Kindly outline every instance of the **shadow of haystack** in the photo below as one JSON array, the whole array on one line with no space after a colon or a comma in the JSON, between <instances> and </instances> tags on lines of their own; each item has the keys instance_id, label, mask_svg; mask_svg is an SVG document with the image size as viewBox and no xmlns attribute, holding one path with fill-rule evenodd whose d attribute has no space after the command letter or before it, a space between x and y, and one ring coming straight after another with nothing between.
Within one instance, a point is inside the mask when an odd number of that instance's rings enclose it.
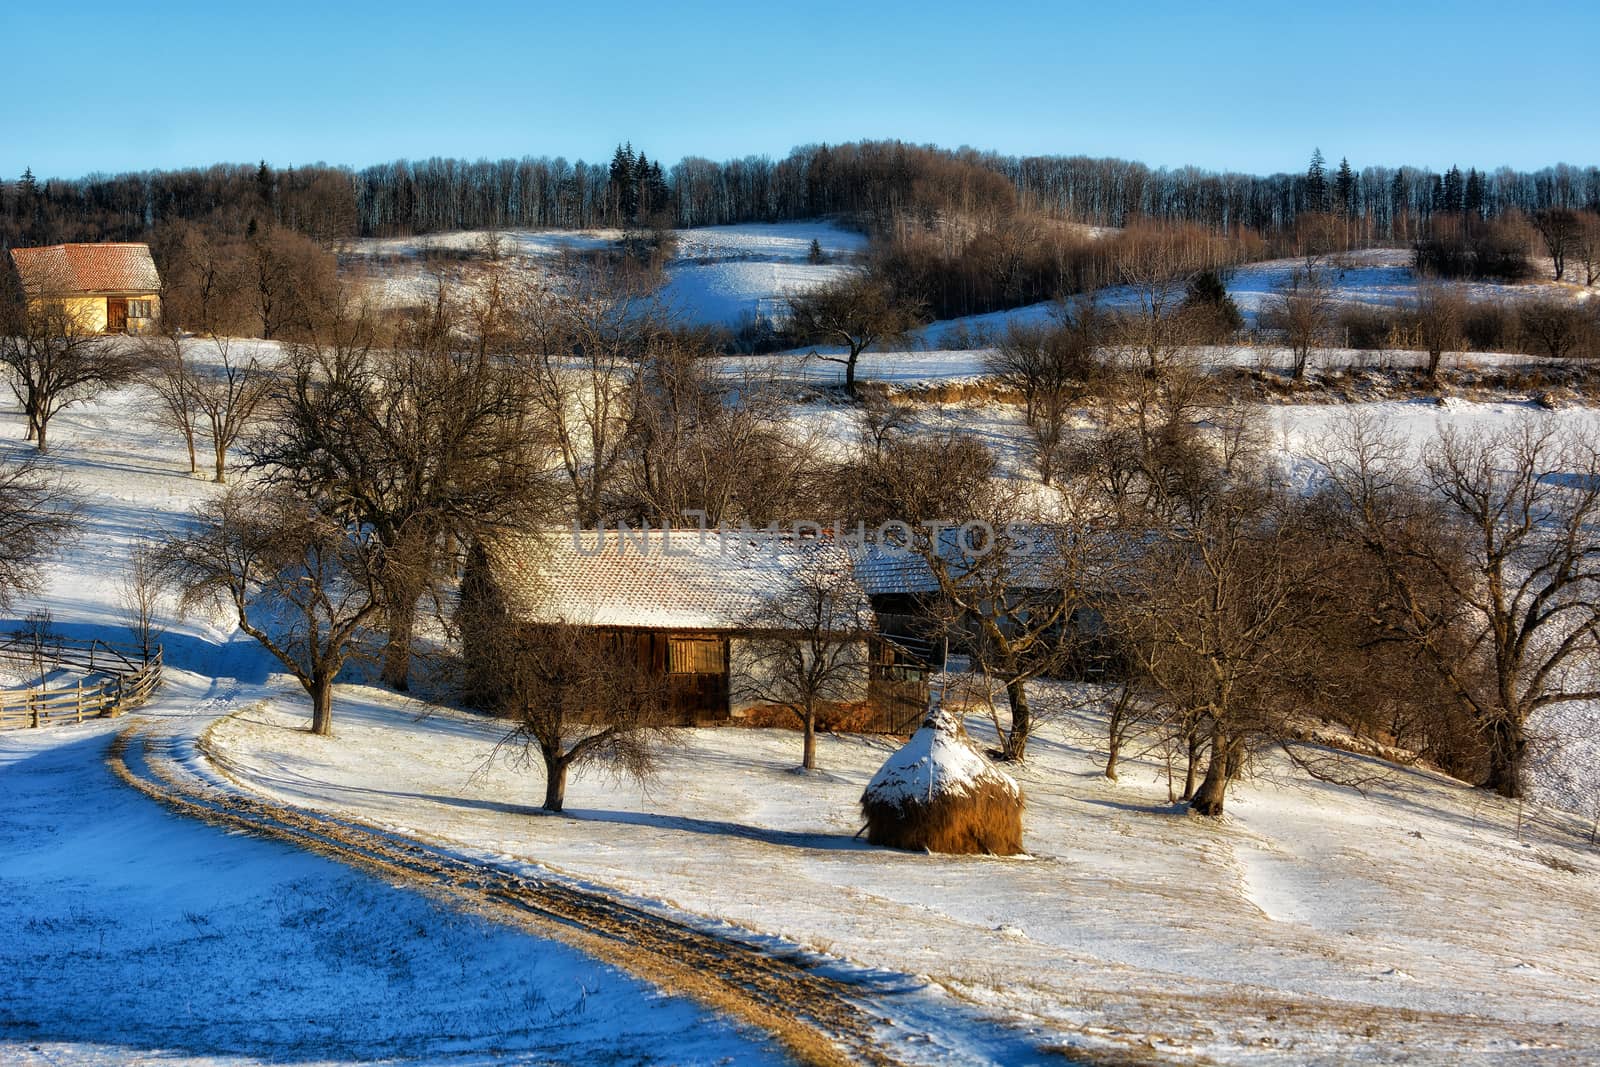
<instances>
[{"instance_id":1,"label":"shadow of haystack","mask_svg":"<svg viewBox=\"0 0 1600 1067\"><path fill-rule=\"evenodd\" d=\"M1016 781L993 765L967 737L958 719L936 707L906 745L891 755L870 782L861 799L870 843L894 848L956 854L1016 855L1022 852L1021 817L1024 800Z\"/></svg>"}]
</instances>

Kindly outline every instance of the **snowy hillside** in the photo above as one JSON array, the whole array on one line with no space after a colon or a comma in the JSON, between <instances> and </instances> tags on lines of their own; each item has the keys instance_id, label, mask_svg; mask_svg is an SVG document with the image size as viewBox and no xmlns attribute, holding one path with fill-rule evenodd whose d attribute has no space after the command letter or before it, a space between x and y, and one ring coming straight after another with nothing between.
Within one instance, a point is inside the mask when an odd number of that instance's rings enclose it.
<instances>
[{"instance_id":1,"label":"snowy hillside","mask_svg":"<svg viewBox=\"0 0 1600 1067\"><path fill-rule=\"evenodd\" d=\"M868 243L863 234L821 221L806 223L750 224L675 230L676 251L665 267L666 281L659 294L665 307L687 323L735 327L757 318L781 317L784 298L847 275ZM563 253L593 251L614 247L624 238L621 230L557 231L508 230L491 232L463 231L414 238L368 239L353 242L343 258L346 270L368 275L381 303L397 305L428 299L434 286L430 271L440 271L454 284L473 284L482 264L471 265L471 258L481 256L490 240L522 271L548 271ZM815 240L825 261L813 264L809 258Z\"/></svg>"},{"instance_id":2,"label":"snowy hillside","mask_svg":"<svg viewBox=\"0 0 1600 1067\"><path fill-rule=\"evenodd\" d=\"M1566 708L1540 725L1541 737L1579 738L1559 761L1535 761L1539 797L1578 812L1509 803L1427 771L1359 761L1365 792L1311 780L1276 756L1240 785L1222 822L1196 819L1170 803L1158 753L1129 752L1120 785L1100 776L1102 716L1089 710L1047 723L1018 779L1027 797L1023 859L943 858L875 850L857 838L860 794L894 743L863 737L823 737L818 775L794 775L800 737L785 730L691 730L647 790L595 776L572 782L566 819L534 814L543 787L537 773L486 760L499 735L491 722L353 684L339 690L333 740L306 735L303 695L225 620L171 621L168 689L140 714L170 749L207 772L293 804L350 815L534 871L551 868L699 925L727 922L767 943L797 946L905 993L885 998L861 984L859 996L896 1026L903 1058L932 1063L1029 1062L978 1041L992 1015L1027 1048L1054 1047L1180 1062L1303 1064L1391 1060L1403 1048L1414 1063L1581 1062L1600 1044L1600 855L1587 842L1596 788L1594 708ZM201 1064L246 1048L277 1058L519 1059L757 1063L778 1056L766 1039L556 941L489 923L289 847L181 820L117 783L104 765L116 722L0 736L0 964L21 994L0 1005L0 1060L78 1065L121 1062L156 1048ZM85 528L48 568L42 596L17 602L0 628L42 606L66 635L120 639L115 586L130 543L218 489L189 474L178 437L151 422L147 395L128 387L58 416L49 463L84 495ZM972 400L918 404L917 427L973 429L1000 452L1007 476L1028 479L1020 411ZM1441 423L1493 427L1541 408L1512 401L1366 404L1387 425L1415 441ZM1291 474L1349 404L1268 406L1269 435ZM838 448L856 430L853 409L814 399L793 406L791 420L821 448ZM975 354L920 352L880 370L946 383L973 373ZM1600 412L1575 406L1541 416L1600 430ZM0 450L24 449L18 415L0 413ZM190 746L209 730L215 764L199 764ZM990 737L984 716L966 722L980 742Z\"/></svg>"},{"instance_id":3,"label":"snowy hillside","mask_svg":"<svg viewBox=\"0 0 1600 1067\"><path fill-rule=\"evenodd\" d=\"M1414 299L1418 284L1409 249L1377 249L1359 250L1325 262L1326 277L1336 303L1382 307ZM965 347L977 339L998 337L1011 321L1028 323L1047 321L1058 309L1053 301L1011 310L934 322L913 334L915 348ZM1256 326L1261 311L1288 280L1292 271L1305 265L1303 259L1281 259L1241 265L1227 274L1226 287L1244 316L1246 328ZM1537 282L1514 284L1474 282L1450 283L1471 299L1512 298L1549 294L1586 300L1588 294ZM1109 287L1096 292L1095 299L1105 307L1136 307L1139 294L1126 287Z\"/></svg>"},{"instance_id":4,"label":"snowy hillside","mask_svg":"<svg viewBox=\"0 0 1600 1067\"><path fill-rule=\"evenodd\" d=\"M1362 762L1368 793L1308 780L1280 762L1240 788L1227 820L1213 826L1168 803L1162 764L1150 757L1124 769L1121 785L1099 776L1099 717L1073 717L1049 725L1019 778L1028 798L1023 840L1032 856L1012 860L923 856L873 849L854 836L861 825L856 798L895 744L852 736L822 739L819 775L794 775L800 738L784 730L694 730L647 790L592 776L572 783L566 819L540 815L538 775L486 759L500 733L491 722L437 710L420 720L415 707L377 690L347 690L333 746L298 731L305 714L289 703L249 709L215 727L212 746L224 770L269 795L540 863L879 968L925 975L963 999L1094 1048L1142 1049L1181 1061L1304 1064L1381 1060L1402 1043L1423 1063L1488 1062L1511 1051L1545 1048L1552 1063L1599 1044L1600 979L1586 963L1600 953L1600 857L1582 846L1582 827L1554 815L1527 814L1519 832L1517 808L1434 774Z\"/></svg>"}]
</instances>

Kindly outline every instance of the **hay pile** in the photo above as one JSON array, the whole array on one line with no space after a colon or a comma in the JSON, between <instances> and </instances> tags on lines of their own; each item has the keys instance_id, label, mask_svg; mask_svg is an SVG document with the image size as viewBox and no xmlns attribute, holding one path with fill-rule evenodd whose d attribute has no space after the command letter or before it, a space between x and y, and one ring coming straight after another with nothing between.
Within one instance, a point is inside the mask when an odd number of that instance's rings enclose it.
<instances>
[{"instance_id":1,"label":"hay pile","mask_svg":"<svg viewBox=\"0 0 1600 1067\"><path fill-rule=\"evenodd\" d=\"M870 782L861 799L870 843L896 848L944 853L1012 855L1022 853L1021 824L1023 797L1016 781L995 766L968 740L958 719L936 707L909 741L886 761Z\"/></svg>"}]
</instances>

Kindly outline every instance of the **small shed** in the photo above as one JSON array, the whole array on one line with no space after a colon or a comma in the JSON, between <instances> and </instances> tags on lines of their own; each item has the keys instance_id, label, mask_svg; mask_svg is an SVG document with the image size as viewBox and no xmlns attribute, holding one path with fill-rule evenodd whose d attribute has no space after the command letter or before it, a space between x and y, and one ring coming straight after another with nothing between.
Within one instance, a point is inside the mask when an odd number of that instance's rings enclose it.
<instances>
[{"instance_id":1,"label":"small shed","mask_svg":"<svg viewBox=\"0 0 1600 1067\"><path fill-rule=\"evenodd\" d=\"M141 333L152 329L159 319L161 281L148 246L141 243L75 243L10 250L12 258L31 308L49 307L63 311L67 326L77 333Z\"/></svg>"},{"instance_id":2,"label":"small shed","mask_svg":"<svg viewBox=\"0 0 1600 1067\"><path fill-rule=\"evenodd\" d=\"M742 718L752 710L740 672L751 669L750 645L761 637L761 606L796 586L807 569L821 569L853 583L851 560L831 539L691 529L635 531L509 533L487 539L474 549L462 590L461 633L472 689L492 690L495 665L486 658L501 642L499 628L564 624L604 630L620 654L634 657L652 673L665 677L676 718L685 723L708 724ZM894 650L877 639L870 610L833 622L838 641L856 644L869 668L851 702L864 708L882 704L884 730L905 729L920 718L926 701L926 679L904 682L892 668Z\"/></svg>"}]
</instances>

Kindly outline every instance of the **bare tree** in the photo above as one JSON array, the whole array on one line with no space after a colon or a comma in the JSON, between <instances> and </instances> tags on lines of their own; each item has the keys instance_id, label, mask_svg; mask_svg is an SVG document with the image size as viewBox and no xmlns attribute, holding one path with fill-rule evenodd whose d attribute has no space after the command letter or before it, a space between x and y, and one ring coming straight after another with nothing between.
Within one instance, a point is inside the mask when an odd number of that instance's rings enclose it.
<instances>
[{"instance_id":1,"label":"bare tree","mask_svg":"<svg viewBox=\"0 0 1600 1067\"><path fill-rule=\"evenodd\" d=\"M146 662L150 660L153 649L164 631L159 620L160 603L167 576L162 573L161 545L154 540L140 539L131 546L118 589L118 607L125 624L133 635Z\"/></svg>"},{"instance_id":2,"label":"bare tree","mask_svg":"<svg viewBox=\"0 0 1600 1067\"><path fill-rule=\"evenodd\" d=\"M47 607L28 612L19 627L11 632L11 636L26 657L34 679L30 685L43 685L47 674L58 661L64 644L64 638L55 627L53 614Z\"/></svg>"},{"instance_id":3,"label":"bare tree","mask_svg":"<svg viewBox=\"0 0 1600 1067\"><path fill-rule=\"evenodd\" d=\"M248 331L250 314L247 272L251 264L242 243L195 222L179 221L158 230L154 244L158 260L162 265L163 296L162 301L163 328L171 333L181 326L204 333L231 333Z\"/></svg>"},{"instance_id":4,"label":"bare tree","mask_svg":"<svg viewBox=\"0 0 1600 1067\"><path fill-rule=\"evenodd\" d=\"M1531 221L1542 239L1553 264L1555 281L1561 281L1565 275L1567 258L1575 252L1582 238L1583 220L1578 212L1567 208L1550 208L1534 214Z\"/></svg>"},{"instance_id":5,"label":"bare tree","mask_svg":"<svg viewBox=\"0 0 1600 1067\"><path fill-rule=\"evenodd\" d=\"M1125 364L1142 367L1143 374L1159 378L1170 363L1197 339L1196 322L1183 312L1189 281L1197 265L1192 252L1176 233L1161 230L1141 234L1140 239L1125 242L1118 250L1114 264L1114 276L1133 295L1132 307L1108 314L1109 337Z\"/></svg>"},{"instance_id":6,"label":"bare tree","mask_svg":"<svg viewBox=\"0 0 1600 1067\"><path fill-rule=\"evenodd\" d=\"M1531 417L1496 433L1465 434L1446 427L1424 452L1418 476L1416 456L1363 419L1347 422L1325 461L1329 484L1349 516L1350 534L1384 575L1389 602L1379 621L1393 633L1408 640L1477 724L1488 746L1489 771L1483 785L1508 798L1523 796L1528 722L1542 708L1569 701L1600 699L1600 690L1583 667L1600 647L1600 546L1594 534L1600 513L1600 450L1592 440Z\"/></svg>"},{"instance_id":7,"label":"bare tree","mask_svg":"<svg viewBox=\"0 0 1600 1067\"><path fill-rule=\"evenodd\" d=\"M1582 214L1577 234L1574 243L1574 255L1584 268L1584 285L1593 287L1600 282L1600 211L1590 211Z\"/></svg>"},{"instance_id":8,"label":"bare tree","mask_svg":"<svg viewBox=\"0 0 1600 1067\"><path fill-rule=\"evenodd\" d=\"M12 457L0 456L0 608L9 608L17 594L36 591L39 587L39 566L46 555L71 532L76 523L77 507L75 499L59 482L41 470L36 452Z\"/></svg>"},{"instance_id":9,"label":"bare tree","mask_svg":"<svg viewBox=\"0 0 1600 1067\"><path fill-rule=\"evenodd\" d=\"M1428 354L1427 374L1430 379L1436 379L1443 355L1447 352L1458 351L1466 346L1464 325L1467 311L1466 302L1457 291L1441 285L1426 283L1419 285L1417 294L1410 309L1416 321L1419 339Z\"/></svg>"},{"instance_id":10,"label":"bare tree","mask_svg":"<svg viewBox=\"0 0 1600 1067\"><path fill-rule=\"evenodd\" d=\"M191 529L173 534L162 547L160 566L180 595L181 608L227 605L241 629L267 649L304 688L312 700L311 733L332 734L332 685L347 661L358 652L366 625L382 608L374 546L365 531L288 492L240 486L214 502L197 509Z\"/></svg>"},{"instance_id":11,"label":"bare tree","mask_svg":"<svg viewBox=\"0 0 1600 1067\"><path fill-rule=\"evenodd\" d=\"M1517 323L1525 338L1532 341L1542 353L1553 359L1563 359L1573 354L1584 340L1589 327L1584 309L1563 299L1527 299L1518 304Z\"/></svg>"},{"instance_id":12,"label":"bare tree","mask_svg":"<svg viewBox=\"0 0 1600 1067\"><path fill-rule=\"evenodd\" d=\"M404 690L409 684L419 604L459 570L461 551L484 526L523 526L541 514L546 496L544 432L526 417L526 388L515 364L488 350L499 342L480 333L458 333L444 304L434 316L388 346L380 346L364 308L352 308L312 341L293 345L272 392L272 418L264 422L247 447L252 464L269 483L288 486L326 512L363 527L372 539L372 566L383 593L383 619L387 632L382 671L384 682Z\"/></svg>"},{"instance_id":13,"label":"bare tree","mask_svg":"<svg viewBox=\"0 0 1600 1067\"><path fill-rule=\"evenodd\" d=\"M1124 677L1110 688L1105 701L1107 720L1107 756L1103 771L1105 778L1118 781L1119 760L1124 747L1145 725L1145 707L1140 698L1139 692L1131 677Z\"/></svg>"},{"instance_id":14,"label":"bare tree","mask_svg":"<svg viewBox=\"0 0 1600 1067\"><path fill-rule=\"evenodd\" d=\"M915 409L910 403L888 396L874 393L865 397L858 411L859 431L863 443L870 446L875 456L881 456L887 443L897 435L910 429L915 423Z\"/></svg>"},{"instance_id":15,"label":"bare tree","mask_svg":"<svg viewBox=\"0 0 1600 1067\"><path fill-rule=\"evenodd\" d=\"M633 399L619 479L623 508L666 526L681 523L686 513L699 512L707 523L771 520L802 505L813 464L814 442L794 432L785 391L752 372L731 381L708 370L707 350L700 341L664 336L651 345L639 370L640 383Z\"/></svg>"},{"instance_id":16,"label":"bare tree","mask_svg":"<svg viewBox=\"0 0 1600 1067\"><path fill-rule=\"evenodd\" d=\"M1293 378L1303 379L1312 350L1326 343L1333 307L1333 293L1327 279L1324 265L1318 257L1312 256L1291 270L1289 277L1263 311L1264 325L1281 332L1292 354Z\"/></svg>"},{"instance_id":17,"label":"bare tree","mask_svg":"<svg viewBox=\"0 0 1600 1067\"><path fill-rule=\"evenodd\" d=\"M736 645L732 659L737 680L730 695L735 701L781 708L791 713L803 728L802 769L816 770L816 728L819 715L832 706L858 704L866 700L870 666L870 651L867 644L872 612L846 561L829 567L830 555L819 555L804 564L792 584L767 598L746 622L752 636Z\"/></svg>"},{"instance_id":18,"label":"bare tree","mask_svg":"<svg viewBox=\"0 0 1600 1067\"><path fill-rule=\"evenodd\" d=\"M12 390L22 407L27 423L26 439L34 441L40 453L48 450L48 424L59 411L132 379L140 365L136 347L118 338L101 337L93 332L90 324L57 300L16 300L0 314L0 361L8 373Z\"/></svg>"},{"instance_id":19,"label":"bare tree","mask_svg":"<svg viewBox=\"0 0 1600 1067\"><path fill-rule=\"evenodd\" d=\"M1222 814L1228 784L1242 774L1252 749L1290 736L1288 719L1300 704L1295 679L1317 651L1316 614L1324 599L1321 561L1297 542L1292 502L1281 491L1243 481L1205 497L1187 521L1146 535L1120 595L1112 599L1107 616L1153 699L1165 710L1172 730L1189 748L1191 775L1200 745L1208 750L1206 773L1190 799L1194 811L1213 816Z\"/></svg>"},{"instance_id":20,"label":"bare tree","mask_svg":"<svg viewBox=\"0 0 1600 1067\"><path fill-rule=\"evenodd\" d=\"M895 292L887 282L867 275L856 275L789 297L789 332L807 341L838 344L846 349L845 356L817 355L818 359L841 364L845 367L845 387L850 396L856 396L856 372L860 354L877 342L903 334L920 321L921 309Z\"/></svg>"},{"instance_id":21,"label":"bare tree","mask_svg":"<svg viewBox=\"0 0 1600 1067\"><path fill-rule=\"evenodd\" d=\"M175 331L171 333L152 334L142 340L145 366L140 379L158 398L162 415L167 423L181 435L187 448L191 475L198 472L196 441L198 426L196 395L199 387L198 372L180 334Z\"/></svg>"},{"instance_id":22,"label":"bare tree","mask_svg":"<svg viewBox=\"0 0 1600 1067\"><path fill-rule=\"evenodd\" d=\"M563 811L567 781L571 770L590 764L604 765L619 774L645 779L654 772L659 747L673 738L664 684L605 634L588 628L554 624L501 632L494 658L499 665L494 706L512 725L495 749L495 755L508 756L525 766L537 758L546 774L545 811Z\"/></svg>"},{"instance_id":23,"label":"bare tree","mask_svg":"<svg viewBox=\"0 0 1600 1067\"><path fill-rule=\"evenodd\" d=\"M1026 419L1031 426L1052 402L1058 409L1067 401L1086 390L1102 370L1096 358L1096 347L1106 339L1105 316L1092 302L1084 301L1062 307L1057 322L1042 324L1025 323L1014 320L1009 323L998 344L984 355L985 370L1003 384L1023 394Z\"/></svg>"},{"instance_id":24,"label":"bare tree","mask_svg":"<svg viewBox=\"0 0 1600 1067\"><path fill-rule=\"evenodd\" d=\"M240 440L255 418L268 396L271 383L271 372L253 355L239 355L232 340L223 336L213 336L209 343L217 358L210 367L191 368L189 400L194 409L205 420L213 452L214 481L225 483L228 451Z\"/></svg>"},{"instance_id":25,"label":"bare tree","mask_svg":"<svg viewBox=\"0 0 1600 1067\"><path fill-rule=\"evenodd\" d=\"M585 525L600 522L612 507L640 385L640 363L659 328L653 308L643 305L626 289L592 274L573 296L531 286L512 295L518 343L511 356L528 391L529 404L553 439L569 488L574 517Z\"/></svg>"}]
</instances>

